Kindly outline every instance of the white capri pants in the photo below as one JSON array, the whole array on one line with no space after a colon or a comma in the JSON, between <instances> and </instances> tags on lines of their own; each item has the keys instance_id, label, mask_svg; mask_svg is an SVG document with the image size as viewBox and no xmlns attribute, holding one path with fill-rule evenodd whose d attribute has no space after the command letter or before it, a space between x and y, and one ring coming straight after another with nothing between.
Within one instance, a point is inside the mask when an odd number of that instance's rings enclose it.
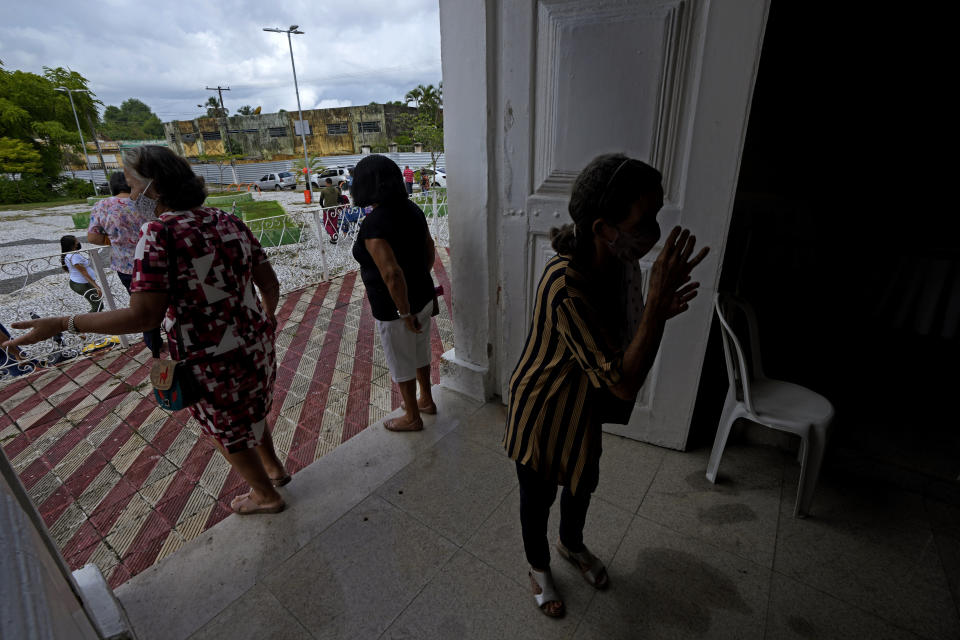
<instances>
[{"instance_id":1,"label":"white capri pants","mask_svg":"<svg viewBox=\"0 0 960 640\"><path fill-rule=\"evenodd\" d=\"M431 315L433 307L432 299L426 306L415 314L423 331L418 334L409 330L404 320L400 319L385 321L376 320L375 324L380 337L388 368L394 381L400 383L416 379L416 370L431 364Z\"/></svg>"}]
</instances>

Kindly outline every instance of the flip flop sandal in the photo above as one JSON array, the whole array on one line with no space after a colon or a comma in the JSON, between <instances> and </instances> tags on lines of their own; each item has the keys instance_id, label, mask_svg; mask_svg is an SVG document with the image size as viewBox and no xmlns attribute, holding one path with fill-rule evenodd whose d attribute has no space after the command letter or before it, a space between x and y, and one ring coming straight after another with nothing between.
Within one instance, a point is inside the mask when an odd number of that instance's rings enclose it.
<instances>
[{"instance_id":1,"label":"flip flop sandal","mask_svg":"<svg viewBox=\"0 0 960 640\"><path fill-rule=\"evenodd\" d=\"M394 418L384 421L384 427L388 430L396 432L406 432L419 431L423 429L423 422L421 418L412 423L406 425L400 424L401 418Z\"/></svg>"},{"instance_id":2,"label":"flip flop sandal","mask_svg":"<svg viewBox=\"0 0 960 640\"><path fill-rule=\"evenodd\" d=\"M606 571L604 564L585 547L583 551L575 553L566 548L559 540L556 547L560 555L565 559L572 563L581 573L585 580L595 588L599 590L606 589L609 585L609 577Z\"/></svg>"},{"instance_id":3,"label":"flip flop sandal","mask_svg":"<svg viewBox=\"0 0 960 640\"><path fill-rule=\"evenodd\" d=\"M560 618L565 615L565 607L556 589L550 570L539 572L531 568L528 572L531 582L535 583L540 589L540 593L535 593L534 598L537 605L541 612L549 617ZM551 602L556 602L560 603L560 607L557 612L553 612L549 609L544 607Z\"/></svg>"},{"instance_id":4,"label":"flip flop sandal","mask_svg":"<svg viewBox=\"0 0 960 640\"><path fill-rule=\"evenodd\" d=\"M271 506L263 506L257 505L250 497L250 493L236 496L231 502L230 506L234 513L241 515L268 514L274 514L283 511L286 505L283 501L280 504ZM253 507L244 507L248 504Z\"/></svg>"}]
</instances>

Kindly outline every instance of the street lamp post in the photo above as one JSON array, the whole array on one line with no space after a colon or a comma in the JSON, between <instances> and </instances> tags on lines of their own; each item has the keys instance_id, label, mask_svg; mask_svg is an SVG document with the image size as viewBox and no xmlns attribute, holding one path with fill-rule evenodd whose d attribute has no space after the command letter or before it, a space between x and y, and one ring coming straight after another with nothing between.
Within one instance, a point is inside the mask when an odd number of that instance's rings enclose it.
<instances>
[{"instance_id":1,"label":"street lamp post","mask_svg":"<svg viewBox=\"0 0 960 640\"><path fill-rule=\"evenodd\" d=\"M94 180L88 157L84 139L82 133L79 120L72 97L72 93L76 91L85 91L81 89L71 89L64 87L57 87L55 90L67 92L75 118L81 140L82 152L88 171L88 176L90 180L91 184L94 188L94 196L98 195L96 184Z\"/></svg>"},{"instance_id":2,"label":"street lamp post","mask_svg":"<svg viewBox=\"0 0 960 640\"><path fill-rule=\"evenodd\" d=\"M308 154L305 133L305 124L303 119L292 46L292 39L291 34L303 34L304 32L298 30L298 25L291 25L289 29L269 28L262 28L266 32L287 33L294 80L303 149L304 153L306 185L310 195L310 202L313 203L313 194ZM322 278L326 281L328 273L326 256L323 239L323 230L326 222L324 219L327 214L321 208L319 214L315 214L315 220L321 253Z\"/></svg>"},{"instance_id":3,"label":"street lamp post","mask_svg":"<svg viewBox=\"0 0 960 640\"><path fill-rule=\"evenodd\" d=\"M289 29L269 28L263 28L263 30L268 32L285 33L288 35L288 42L294 79L300 125L300 130L304 152L305 164L305 172L307 188L310 192L312 203L313 197L312 184L310 178L310 171L309 160L305 135L305 125L303 119L297 79L294 58L292 48L292 41L291 34L303 34L303 31L298 30L298 25L291 25Z\"/></svg>"}]
</instances>

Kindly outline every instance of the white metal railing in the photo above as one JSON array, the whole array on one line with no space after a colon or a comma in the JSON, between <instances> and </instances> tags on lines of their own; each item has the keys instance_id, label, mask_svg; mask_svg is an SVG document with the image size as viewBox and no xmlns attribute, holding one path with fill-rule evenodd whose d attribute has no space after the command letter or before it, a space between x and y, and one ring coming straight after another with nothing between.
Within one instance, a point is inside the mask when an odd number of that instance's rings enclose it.
<instances>
[{"instance_id":1,"label":"white metal railing","mask_svg":"<svg viewBox=\"0 0 960 640\"><path fill-rule=\"evenodd\" d=\"M411 198L425 213L437 246L449 246L449 224L447 200L447 190L443 188L433 188L426 192L415 193Z\"/></svg>"},{"instance_id":2,"label":"white metal railing","mask_svg":"<svg viewBox=\"0 0 960 640\"><path fill-rule=\"evenodd\" d=\"M89 296L81 296L69 288L69 275L62 270L61 253L0 263L0 322L12 336L18 336L23 332L11 328L11 323L38 317L69 315L90 312L90 298L95 302L102 301L98 293L91 291ZM128 346L130 336L109 337L63 333L42 342L20 348L0 350L0 384L40 366L49 366L93 352L97 347L112 343ZM113 271L109 269L109 247L79 250L88 256L95 277L103 292L102 302L105 310L126 307L129 297ZM0 333L0 342L6 339Z\"/></svg>"},{"instance_id":3,"label":"white metal railing","mask_svg":"<svg viewBox=\"0 0 960 640\"><path fill-rule=\"evenodd\" d=\"M321 282L356 267L351 249L367 211L349 204L334 207L306 207L280 215L245 222L264 248L277 274L283 293ZM68 285L69 276L62 269L61 254L47 256L0 263L0 322L14 337L22 332L10 328L11 323L37 316L55 316L89 312L87 299L73 292ZM82 356L107 341L118 342L124 347L140 336L121 336L105 339L98 335L84 336L64 333L49 340L6 353L8 363L0 365L0 386L18 374L33 369L36 365L47 366ZM104 292L104 308L110 310L127 306L130 298L113 271L109 269L109 247L80 250L89 256L94 273ZM423 209L438 246L447 247L449 238L446 191L441 189L414 195L413 200Z\"/></svg>"}]
</instances>

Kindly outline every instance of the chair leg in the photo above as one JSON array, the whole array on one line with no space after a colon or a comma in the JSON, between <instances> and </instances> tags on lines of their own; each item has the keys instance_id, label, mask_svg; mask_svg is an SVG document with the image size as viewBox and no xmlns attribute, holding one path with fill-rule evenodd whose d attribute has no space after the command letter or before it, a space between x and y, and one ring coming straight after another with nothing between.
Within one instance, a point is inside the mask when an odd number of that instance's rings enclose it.
<instances>
[{"instance_id":1,"label":"chair leg","mask_svg":"<svg viewBox=\"0 0 960 640\"><path fill-rule=\"evenodd\" d=\"M806 517L806 512L801 509L804 494L808 476L808 465L810 450L810 435L808 430L807 436L802 436L798 453L798 461L800 464L800 473L798 481L797 497L795 503L793 515L795 518L800 517Z\"/></svg>"},{"instance_id":2,"label":"chair leg","mask_svg":"<svg viewBox=\"0 0 960 640\"><path fill-rule=\"evenodd\" d=\"M801 481L798 490L798 499L797 510L801 516L809 515L816 486L821 468L826 446L828 432L830 423L811 425L807 446L808 452L806 456L806 473L801 472Z\"/></svg>"},{"instance_id":3,"label":"chair leg","mask_svg":"<svg viewBox=\"0 0 960 640\"><path fill-rule=\"evenodd\" d=\"M716 476L722 455L726 445L733 424L738 417L735 410L737 403L736 399L732 394L728 394L724 406L718 425L718 429L712 451L710 456L706 473L706 477L710 483L716 483Z\"/></svg>"}]
</instances>

